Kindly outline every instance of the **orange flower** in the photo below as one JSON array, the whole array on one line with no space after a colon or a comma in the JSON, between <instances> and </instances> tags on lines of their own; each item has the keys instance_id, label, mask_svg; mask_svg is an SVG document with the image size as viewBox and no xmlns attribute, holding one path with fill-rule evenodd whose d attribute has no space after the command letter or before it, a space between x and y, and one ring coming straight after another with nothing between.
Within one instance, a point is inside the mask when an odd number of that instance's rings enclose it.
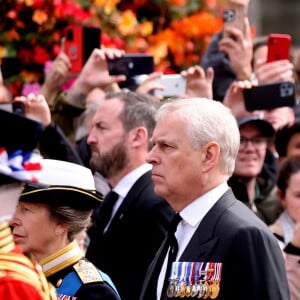
<instances>
[{"instance_id":1,"label":"orange flower","mask_svg":"<svg viewBox=\"0 0 300 300\"><path fill-rule=\"evenodd\" d=\"M32 20L38 24L41 25L47 21L48 19L48 15L42 10L37 9L36 11L35 9L33 16L32 15Z\"/></svg>"},{"instance_id":2,"label":"orange flower","mask_svg":"<svg viewBox=\"0 0 300 300\"><path fill-rule=\"evenodd\" d=\"M119 21L117 25L117 30L119 30L121 34L125 36L133 34L136 32L136 26L138 23L135 14L130 10L125 10L121 15Z\"/></svg>"},{"instance_id":3,"label":"orange flower","mask_svg":"<svg viewBox=\"0 0 300 300\"><path fill-rule=\"evenodd\" d=\"M222 22L221 20L206 12L202 12L193 15L187 18L177 21L173 22L171 25L176 31L182 34L192 37L199 37L207 35L210 35L216 32L222 28Z\"/></svg>"},{"instance_id":4,"label":"orange flower","mask_svg":"<svg viewBox=\"0 0 300 300\"><path fill-rule=\"evenodd\" d=\"M12 29L8 31L7 30L6 37L9 42L10 41L15 40L19 40L20 38L20 36L17 31L14 28Z\"/></svg>"},{"instance_id":5,"label":"orange flower","mask_svg":"<svg viewBox=\"0 0 300 300\"><path fill-rule=\"evenodd\" d=\"M147 52L153 55L155 64L158 64L166 58L168 54L168 47L167 43L166 43L162 41L162 42L154 44L151 48L150 46Z\"/></svg>"},{"instance_id":6,"label":"orange flower","mask_svg":"<svg viewBox=\"0 0 300 300\"><path fill-rule=\"evenodd\" d=\"M140 26L140 31L142 36L144 36L144 37L149 35L152 34L153 30L153 22L147 21L145 22L143 22Z\"/></svg>"},{"instance_id":7,"label":"orange flower","mask_svg":"<svg viewBox=\"0 0 300 300\"><path fill-rule=\"evenodd\" d=\"M104 8L104 12L109 15L114 10L116 6L120 1L121 0L94 0L94 4L99 7Z\"/></svg>"},{"instance_id":8,"label":"orange flower","mask_svg":"<svg viewBox=\"0 0 300 300\"><path fill-rule=\"evenodd\" d=\"M3 46L0 45L0 58L6 57L7 55L7 49Z\"/></svg>"},{"instance_id":9,"label":"orange flower","mask_svg":"<svg viewBox=\"0 0 300 300\"><path fill-rule=\"evenodd\" d=\"M32 6L33 4L33 0L19 0L16 2L21 3L23 3L27 6Z\"/></svg>"},{"instance_id":10,"label":"orange flower","mask_svg":"<svg viewBox=\"0 0 300 300\"><path fill-rule=\"evenodd\" d=\"M33 82L37 82L38 81L40 76L39 75L38 73L26 70L22 70L20 74L23 79L24 77L24 81L29 83Z\"/></svg>"},{"instance_id":11,"label":"orange flower","mask_svg":"<svg viewBox=\"0 0 300 300\"><path fill-rule=\"evenodd\" d=\"M134 38L133 42L131 44L127 45L126 50L128 52L144 52L148 50L149 44L146 39L141 37L136 37L138 38Z\"/></svg>"}]
</instances>

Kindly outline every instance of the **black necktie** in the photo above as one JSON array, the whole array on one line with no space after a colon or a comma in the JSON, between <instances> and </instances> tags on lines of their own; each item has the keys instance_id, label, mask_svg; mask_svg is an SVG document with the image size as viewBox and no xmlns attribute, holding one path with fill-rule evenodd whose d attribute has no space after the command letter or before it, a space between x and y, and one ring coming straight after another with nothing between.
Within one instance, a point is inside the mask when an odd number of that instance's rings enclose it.
<instances>
[{"instance_id":1,"label":"black necktie","mask_svg":"<svg viewBox=\"0 0 300 300\"><path fill-rule=\"evenodd\" d=\"M167 267L163 286L161 295L161 299L165 299L164 298L168 284L168 279L170 274L172 262L176 261L176 257L178 252L178 245L177 240L175 234L177 227L179 223L182 219L178 212L176 213L171 222L170 225L167 235L167 243L166 248L164 253L161 253L162 257L162 265L167 253L168 253Z\"/></svg>"},{"instance_id":2,"label":"black necktie","mask_svg":"<svg viewBox=\"0 0 300 300\"><path fill-rule=\"evenodd\" d=\"M108 223L111 217L113 208L115 204L118 199L119 195L115 192L114 191L110 191L105 197L102 205L100 206L99 211L98 217L97 223L98 221L98 226L103 230L104 230Z\"/></svg>"},{"instance_id":3,"label":"black necktie","mask_svg":"<svg viewBox=\"0 0 300 300\"><path fill-rule=\"evenodd\" d=\"M162 268L164 261L169 250L171 247L174 251L169 252L171 257L168 259L168 263L171 267L172 260L173 258L173 262L176 258L178 247L177 241L175 235L178 223L183 219L181 217L177 212L170 223L169 228L164 240L161 245L147 271L139 299L142 300L151 300L156 299L158 278ZM163 297L165 292L163 288L161 296ZM167 278L164 282L167 281L164 285L168 286L167 285L168 281ZM167 272L165 277L169 276Z\"/></svg>"}]
</instances>

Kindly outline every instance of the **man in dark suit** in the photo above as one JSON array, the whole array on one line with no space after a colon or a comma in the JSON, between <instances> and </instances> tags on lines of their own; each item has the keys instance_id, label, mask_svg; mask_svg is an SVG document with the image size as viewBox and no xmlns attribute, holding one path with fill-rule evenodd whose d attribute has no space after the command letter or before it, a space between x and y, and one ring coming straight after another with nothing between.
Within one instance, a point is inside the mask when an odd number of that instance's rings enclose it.
<instances>
[{"instance_id":1,"label":"man in dark suit","mask_svg":"<svg viewBox=\"0 0 300 300\"><path fill-rule=\"evenodd\" d=\"M100 207L95 212L93 218L93 225L89 231L90 243L86 253L86 257L110 276L114 282L120 294L122 300L133 300L138 299L147 268L155 255L165 235L167 227L174 213L168 203L154 193L154 188L151 179L151 165L146 163L145 159L148 153L150 144L149 139L155 126L154 115L157 109L158 102L150 96L129 92L109 93L94 116L92 128L87 140L92 152L91 167L108 180L114 194L109 193Z\"/></svg>"},{"instance_id":2,"label":"man in dark suit","mask_svg":"<svg viewBox=\"0 0 300 300\"><path fill-rule=\"evenodd\" d=\"M140 300L148 300L173 298L194 297L202 299L242 300L283 300L290 299L282 255L276 241L265 224L254 215L248 208L235 198L226 182L233 172L240 141L240 136L236 120L227 108L217 101L199 98L171 101L161 106L156 116L157 124L153 133L153 147L146 160L153 165L152 174L156 193L166 199L177 213L179 222L173 229L175 236L169 233L149 268L143 286ZM167 256L168 244L172 247ZM175 253L175 259L168 258ZM171 269L167 272L169 264Z\"/></svg>"}]
</instances>

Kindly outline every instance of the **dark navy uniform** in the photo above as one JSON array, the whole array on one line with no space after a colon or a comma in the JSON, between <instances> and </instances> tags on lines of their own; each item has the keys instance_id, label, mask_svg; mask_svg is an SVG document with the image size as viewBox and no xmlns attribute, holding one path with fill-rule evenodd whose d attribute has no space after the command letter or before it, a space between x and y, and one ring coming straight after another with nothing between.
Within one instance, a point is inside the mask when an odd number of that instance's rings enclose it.
<instances>
[{"instance_id":1,"label":"dark navy uniform","mask_svg":"<svg viewBox=\"0 0 300 300\"><path fill-rule=\"evenodd\" d=\"M116 289L109 276L99 270L91 263L84 258L81 250L75 241L58 252L40 261L40 263L47 278L56 288L57 295L58 299L62 299L67 300L67 299L88 300L98 299L105 300L121 300Z\"/></svg>"}]
</instances>

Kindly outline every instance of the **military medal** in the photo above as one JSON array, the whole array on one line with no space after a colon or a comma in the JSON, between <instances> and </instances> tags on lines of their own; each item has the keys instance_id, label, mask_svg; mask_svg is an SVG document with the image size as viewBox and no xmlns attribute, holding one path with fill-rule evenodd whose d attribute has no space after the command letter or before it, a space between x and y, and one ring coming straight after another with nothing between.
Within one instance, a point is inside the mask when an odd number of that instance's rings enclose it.
<instances>
[{"instance_id":1,"label":"military medal","mask_svg":"<svg viewBox=\"0 0 300 300\"><path fill-rule=\"evenodd\" d=\"M191 297L196 297L198 293L198 289L197 284L199 276L198 278L198 276L200 265L200 263L198 262L194 262L193 269L192 285L191 288Z\"/></svg>"},{"instance_id":2,"label":"military medal","mask_svg":"<svg viewBox=\"0 0 300 300\"><path fill-rule=\"evenodd\" d=\"M169 280L169 285L167 291L167 295L169 298L178 297L182 298L187 297L196 297L199 299L215 299L218 297L220 290L221 273L222 269L222 263L210 262L172 262L172 268Z\"/></svg>"},{"instance_id":3,"label":"military medal","mask_svg":"<svg viewBox=\"0 0 300 300\"><path fill-rule=\"evenodd\" d=\"M207 299L210 295L210 287L207 281L204 281L203 286L204 292L203 299Z\"/></svg>"},{"instance_id":4,"label":"military medal","mask_svg":"<svg viewBox=\"0 0 300 300\"><path fill-rule=\"evenodd\" d=\"M177 280L178 266L178 262L173 262L171 268L171 274L170 272L169 282L170 282L167 289L167 296L170 298L174 297L175 293L176 282Z\"/></svg>"},{"instance_id":5,"label":"military medal","mask_svg":"<svg viewBox=\"0 0 300 300\"><path fill-rule=\"evenodd\" d=\"M218 297L220 289L219 284L219 282L218 284L215 280L210 286L210 298L212 299L216 299Z\"/></svg>"},{"instance_id":6,"label":"military medal","mask_svg":"<svg viewBox=\"0 0 300 300\"><path fill-rule=\"evenodd\" d=\"M202 282L200 280L199 283L197 285L197 297L200 299L204 296L205 292L204 286Z\"/></svg>"},{"instance_id":7,"label":"military medal","mask_svg":"<svg viewBox=\"0 0 300 300\"><path fill-rule=\"evenodd\" d=\"M215 299L218 297L220 289L220 283L222 268L222 263L216 263L215 262L214 267L215 270L211 281L210 288L210 297L211 299Z\"/></svg>"},{"instance_id":8,"label":"military medal","mask_svg":"<svg viewBox=\"0 0 300 300\"><path fill-rule=\"evenodd\" d=\"M185 296L187 297L191 297L192 290L191 285L187 285L185 289Z\"/></svg>"},{"instance_id":9,"label":"military medal","mask_svg":"<svg viewBox=\"0 0 300 300\"><path fill-rule=\"evenodd\" d=\"M186 280L185 295L186 297L190 297L191 295L191 288L194 275L195 263L196 262L187 262L187 272L185 282Z\"/></svg>"},{"instance_id":10,"label":"military medal","mask_svg":"<svg viewBox=\"0 0 300 300\"><path fill-rule=\"evenodd\" d=\"M180 295L181 290L180 287L179 283L175 285L175 288L174 297L179 297Z\"/></svg>"},{"instance_id":11,"label":"military medal","mask_svg":"<svg viewBox=\"0 0 300 300\"><path fill-rule=\"evenodd\" d=\"M183 263L181 262L175 262L177 266L176 271L176 281L175 288L174 297L179 297L181 293L181 287L180 283L183 278L182 271L182 267Z\"/></svg>"},{"instance_id":12,"label":"military medal","mask_svg":"<svg viewBox=\"0 0 300 300\"><path fill-rule=\"evenodd\" d=\"M191 297L193 297L197 296L198 292L198 288L196 283L194 283L191 287Z\"/></svg>"},{"instance_id":13,"label":"military medal","mask_svg":"<svg viewBox=\"0 0 300 300\"><path fill-rule=\"evenodd\" d=\"M174 282L170 282L170 283L167 289L167 297L170 298L174 297L175 289L175 284Z\"/></svg>"}]
</instances>

